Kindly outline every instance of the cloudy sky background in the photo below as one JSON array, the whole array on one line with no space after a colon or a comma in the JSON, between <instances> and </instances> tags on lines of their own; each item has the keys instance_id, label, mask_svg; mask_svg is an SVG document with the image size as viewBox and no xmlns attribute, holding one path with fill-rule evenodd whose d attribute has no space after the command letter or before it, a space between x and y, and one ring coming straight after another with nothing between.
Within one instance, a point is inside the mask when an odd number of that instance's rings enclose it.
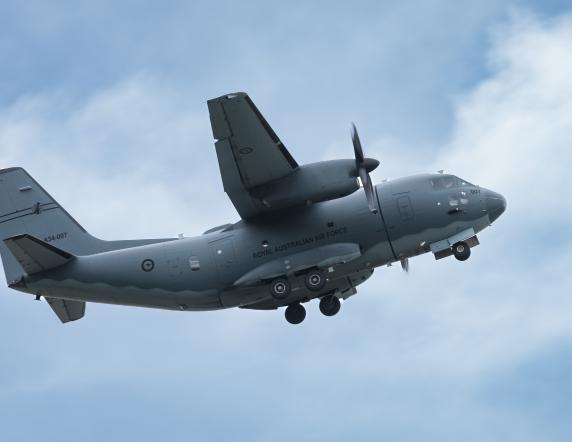
<instances>
[{"instance_id":1,"label":"cloudy sky background","mask_svg":"<svg viewBox=\"0 0 572 442\"><path fill-rule=\"evenodd\" d=\"M316 302L309 303L307 320L296 328L285 323L282 312L228 311L201 313L181 313L89 304L86 319L62 326L46 304L0 287L0 435L9 441L229 440L564 441L572 438L572 259L570 186L572 182L572 6L566 1L444 1L358 2L336 7L329 2L250 3L169 1L159 7L148 2L3 2L0 22L0 167L23 166L93 234L106 239L191 235L239 218L222 190L205 100L234 90L247 90L299 163L352 156L348 122L356 121L367 153L383 163L373 174L374 181L443 168L507 196L508 210L493 227L480 234L481 244L466 263L423 256L413 260L409 276L396 267L379 269L334 319L320 316Z\"/></svg>"}]
</instances>

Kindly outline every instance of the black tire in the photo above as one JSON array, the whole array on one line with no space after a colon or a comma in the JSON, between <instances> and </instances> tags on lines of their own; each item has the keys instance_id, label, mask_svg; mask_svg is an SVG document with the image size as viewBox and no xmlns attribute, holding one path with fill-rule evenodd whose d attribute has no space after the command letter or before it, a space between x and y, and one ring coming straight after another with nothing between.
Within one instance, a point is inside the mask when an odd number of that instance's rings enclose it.
<instances>
[{"instance_id":1,"label":"black tire","mask_svg":"<svg viewBox=\"0 0 572 442\"><path fill-rule=\"evenodd\" d=\"M321 313L326 316L332 316L336 315L339 311L341 307L340 300L335 296L331 295L327 295L320 300L319 307Z\"/></svg>"},{"instance_id":2,"label":"black tire","mask_svg":"<svg viewBox=\"0 0 572 442\"><path fill-rule=\"evenodd\" d=\"M464 261L468 259L470 256L471 252L470 248L467 244L467 243L461 241L453 245L452 250L454 255L456 259L460 261Z\"/></svg>"},{"instance_id":3,"label":"black tire","mask_svg":"<svg viewBox=\"0 0 572 442\"><path fill-rule=\"evenodd\" d=\"M273 297L278 300L284 300L289 296L291 287L287 279L285 278L277 278L271 282L270 287L270 292Z\"/></svg>"},{"instance_id":4,"label":"black tire","mask_svg":"<svg viewBox=\"0 0 572 442\"><path fill-rule=\"evenodd\" d=\"M310 270L305 276L304 280L306 288L311 291L319 291L323 289L326 283L326 278L324 273L320 270Z\"/></svg>"},{"instance_id":5,"label":"black tire","mask_svg":"<svg viewBox=\"0 0 572 442\"><path fill-rule=\"evenodd\" d=\"M285 311L285 317L287 321L291 324L299 324L304 321L306 315L306 311L303 305L298 303L296 304L292 304L287 307Z\"/></svg>"}]
</instances>

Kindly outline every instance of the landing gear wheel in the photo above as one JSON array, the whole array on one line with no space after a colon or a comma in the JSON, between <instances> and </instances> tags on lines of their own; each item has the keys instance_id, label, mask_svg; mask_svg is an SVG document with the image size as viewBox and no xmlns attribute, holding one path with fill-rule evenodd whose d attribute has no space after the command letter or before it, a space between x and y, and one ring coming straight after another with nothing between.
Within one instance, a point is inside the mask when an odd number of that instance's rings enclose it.
<instances>
[{"instance_id":1,"label":"landing gear wheel","mask_svg":"<svg viewBox=\"0 0 572 442\"><path fill-rule=\"evenodd\" d=\"M285 317L287 321L291 324L299 324L305 319L306 315L306 310L301 304L297 303L296 304L292 304L287 307L285 311Z\"/></svg>"},{"instance_id":2,"label":"landing gear wheel","mask_svg":"<svg viewBox=\"0 0 572 442\"><path fill-rule=\"evenodd\" d=\"M270 290L271 294L275 299L280 300L284 300L289 296L290 292L290 284L286 278L277 278L271 282L270 286Z\"/></svg>"},{"instance_id":3,"label":"landing gear wheel","mask_svg":"<svg viewBox=\"0 0 572 442\"><path fill-rule=\"evenodd\" d=\"M452 251L456 259L460 261L464 261L468 259L470 256L471 252L470 248L466 243L461 241L453 245Z\"/></svg>"},{"instance_id":4,"label":"landing gear wheel","mask_svg":"<svg viewBox=\"0 0 572 442\"><path fill-rule=\"evenodd\" d=\"M326 316L332 316L336 315L339 311L341 306L340 300L335 296L331 295L328 295L323 297L320 301L319 306L320 312Z\"/></svg>"},{"instance_id":5,"label":"landing gear wheel","mask_svg":"<svg viewBox=\"0 0 572 442\"><path fill-rule=\"evenodd\" d=\"M306 287L311 291L319 291L323 289L326 283L326 278L323 272L319 270L310 270L305 276L304 282Z\"/></svg>"}]
</instances>

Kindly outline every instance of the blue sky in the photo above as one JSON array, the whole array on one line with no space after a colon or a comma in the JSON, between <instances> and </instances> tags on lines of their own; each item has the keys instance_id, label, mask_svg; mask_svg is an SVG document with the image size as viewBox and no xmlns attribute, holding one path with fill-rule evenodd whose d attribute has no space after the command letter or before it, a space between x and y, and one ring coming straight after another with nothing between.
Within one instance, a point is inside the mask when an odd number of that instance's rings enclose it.
<instances>
[{"instance_id":1,"label":"blue sky","mask_svg":"<svg viewBox=\"0 0 572 442\"><path fill-rule=\"evenodd\" d=\"M373 180L444 168L508 196L509 211L483 235L468 263L420 257L412 261L408 277L396 267L379 269L335 318L324 318L310 302L307 321L299 328L286 325L281 312L226 311L203 313L181 313L89 304L86 319L62 326L46 304L0 287L0 427L3 441L58 440L236 440L567 441L572 437L571 409L572 299L570 220L572 209L564 190L570 186L572 123L572 9L568 1L446 1L359 2L333 7L331 2L166 2L160 6L149 2L3 2L0 26L0 167L20 165L28 169L90 232L105 239L190 235L238 218L222 190L205 103L208 98L236 90L247 90L299 163L352 156L348 124L355 120L367 153L381 161Z\"/></svg>"}]
</instances>

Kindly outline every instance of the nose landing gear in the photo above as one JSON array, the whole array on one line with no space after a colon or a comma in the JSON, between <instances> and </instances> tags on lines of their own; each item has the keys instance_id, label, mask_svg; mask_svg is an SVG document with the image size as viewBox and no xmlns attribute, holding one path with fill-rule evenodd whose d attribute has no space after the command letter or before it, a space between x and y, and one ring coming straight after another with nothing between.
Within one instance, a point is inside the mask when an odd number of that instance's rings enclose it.
<instances>
[{"instance_id":1,"label":"nose landing gear","mask_svg":"<svg viewBox=\"0 0 572 442\"><path fill-rule=\"evenodd\" d=\"M453 254L457 260L462 261L463 261L467 260L470 256L471 252L470 248L466 242L461 241L453 245L452 249L453 253Z\"/></svg>"}]
</instances>

